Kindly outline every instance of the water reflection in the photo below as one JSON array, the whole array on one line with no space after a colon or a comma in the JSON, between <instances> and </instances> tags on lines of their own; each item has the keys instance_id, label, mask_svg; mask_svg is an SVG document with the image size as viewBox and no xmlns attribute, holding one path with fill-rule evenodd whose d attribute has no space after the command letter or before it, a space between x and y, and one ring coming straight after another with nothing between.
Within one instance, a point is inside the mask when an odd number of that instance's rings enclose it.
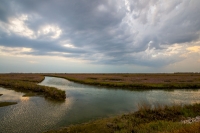
<instances>
[{"instance_id":1,"label":"water reflection","mask_svg":"<svg viewBox=\"0 0 200 133\"><path fill-rule=\"evenodd\" d=\"M31 98L22 96L21 98L20 96L21 101L29 101L30 99Z\"/></svg>"},{"instance_id":2,"label":"water reflection","mask_svg":"<svg viewBox=\"0 0 200 133\"><path fill-rule=\"evenodd\" d=\"M2 101L15 102L20 101L20 97L24 94L22 93L11 90L5 89L4 90L1 86L0 88L0 94L4 94L1 96L0 97L0 101Z\"/></svg>"},{"instance_id":3,"label":"water reflection","mask_svg":"<svg viewBox=\"0 0 200 133\"><path fill-rule=\"evenodd\" d=\"M0 108L0 126L1 132L42 132L48 130L54 129L65 126L71 124L75 124L85 122L91 120L114 115L118 115L118 114L136 111L140 106L144 104L153 107L160 105L188 104L200 102L200 91L198 90L193 91L183 90L164 91L160 90L136 91L123 90L119 89L114 89L99 87L84 85L71 82L64 79L51 77L46 77L44 81L39 84L43 85L55 87L66 91L67 98L65 102L58 102L49 100L42 97L22 97L23 93L16 92L11 90L0 88L0 94L4 95L0 97L0 101L18 101L18 104L16 105Z\"/></svg>"},{"instance_id":4,"label":"water reflection","mask_svg":"<svg viewBox=\"0 0 200 133\"><path fill-rule=\"evenodd\" d=\"M23 97L23 93L16 92L12 90L8 90L6 89L0 88L0 93L3 94L0 98L0 101L18 101L18 104L1 108L0 109L0 127L1 131L0 132L6 133L13 132L42 132L46 130L58 127L60 120L62 120L65 115L69 110L71 105L72 99L70 98L66 99L64 103L48 101L41 97Z\"/></svg>"}]
</instances>

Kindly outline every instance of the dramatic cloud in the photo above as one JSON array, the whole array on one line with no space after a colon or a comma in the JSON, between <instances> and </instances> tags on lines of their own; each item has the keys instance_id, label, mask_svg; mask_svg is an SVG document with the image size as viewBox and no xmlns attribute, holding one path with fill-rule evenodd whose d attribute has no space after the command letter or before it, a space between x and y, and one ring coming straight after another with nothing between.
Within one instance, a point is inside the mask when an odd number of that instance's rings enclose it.
<instances>
[{"instance_id":1,"label":"dramatic cloud","mask_svg":"<svg viewBox=\"0 0 200 133\"><path fill-rule=\"evenodd\" d=\"M89 0L7 0L2 0L0 6L0 55L12 54L19 55L44 56L53 56L82 61L86 61L91 64L108 65L135 65L147 67L163 67L189 59L190 57L194 57L197 62L200 60L200 49L200 19L199 15L200 9L200 0L173 0L169 1L151 0L147 1L143 0L101 0L99 1ZM30 60L29 63L38 64L38 61Z\"/></svg>"}]
</instances>

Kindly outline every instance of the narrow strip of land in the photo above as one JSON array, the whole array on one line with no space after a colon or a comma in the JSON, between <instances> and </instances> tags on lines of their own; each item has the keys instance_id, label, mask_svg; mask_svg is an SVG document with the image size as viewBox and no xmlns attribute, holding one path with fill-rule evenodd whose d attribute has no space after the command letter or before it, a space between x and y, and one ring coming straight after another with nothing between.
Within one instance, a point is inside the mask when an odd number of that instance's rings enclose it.
<instances>
[{"instance_id":1,"label":"narrow strip of land","mask_svg":"<svg viewBox=\"0 0 200 133\"><path fill-rule=\"evenodd\" d=\"M0 74L0 86L4 86L2 87L13 89L19 91L26 92L28 91L38 93L43 95L47 98L51 98L50 99L62 101L65 100L66 96L65 91L61 90L58 89L54 87L50 87L39 85L37 84L44 80L45 77L43 75L39 74Z\"/></svg>"},{"instance_id":2,"label":"narrow strip of land","mask_svg":"<svg viewBox=\"0 0 200 133\"><path fill-rule=\"evenodd\" d=\"M0 102L0 107L3 107L13 105L18 103L16 102Z\"/></svg>"},{"instance_id":3,"label":"narrow strip of land","mask_svg":"<svg viewBox=\"0 0 200 133\"><path fill-rule=\"evenodd\" d=\"M123 89L127 89L131 90L136 89L200 89L200 75L199 73L195 73L183 74L176 73L174 74L46 74L44 75L51 76L52 76L64 78L69 80L72 81L85 84L101 86L112 87Z\"/></svg>"},{"instance_id":4,"label":"narrow strip of land","mask_svg":"<svg viewBox=\"0 0 200 133\"><path fill-rule=\"evenodd\" d=\"M0 102L0 107L8 106L13 105L18 103L16 102ZM1 97L3 94L0 94Z\"/></svg>"}]
</instances>

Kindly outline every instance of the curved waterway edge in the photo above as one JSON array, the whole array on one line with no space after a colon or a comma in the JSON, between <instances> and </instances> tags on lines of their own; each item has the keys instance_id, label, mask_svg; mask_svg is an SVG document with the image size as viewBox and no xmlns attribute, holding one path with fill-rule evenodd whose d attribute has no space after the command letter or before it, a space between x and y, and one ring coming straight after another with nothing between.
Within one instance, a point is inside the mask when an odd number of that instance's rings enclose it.
<instances>
[{"instance_id":1,"label":"curved waterway edge","mask_svg":"<svg viewBox=\"0 0 200 133\"><path fill-rule=\"evenodd\" d=\"M5 94L0 97L0 101L6 100L11 102L17 100L18 104L10 106L0 108L0 128L3 133L18 132L42 132L50 130L57 129L73 124L78 124L101 118L104 118L137 111L140 105L146 104L152 107L159 105L168 105L170 106L176 104L189 104L196 103L200 102L200 97L199 99L200 91L198 90L176 90L170 91L158 90L138 91L134 91L115 89L110 89L103 87L99 87L75 83L62 78L49 77L47 75L44 80L39 84L51 87L55 87L64 91L66 91L66 100L63 102L52 101L44 98L45 97L32 96L34 97L23 97L24 93L18 92L11 90L0 88L0 94Z\"/></svg>"}]
</instances>

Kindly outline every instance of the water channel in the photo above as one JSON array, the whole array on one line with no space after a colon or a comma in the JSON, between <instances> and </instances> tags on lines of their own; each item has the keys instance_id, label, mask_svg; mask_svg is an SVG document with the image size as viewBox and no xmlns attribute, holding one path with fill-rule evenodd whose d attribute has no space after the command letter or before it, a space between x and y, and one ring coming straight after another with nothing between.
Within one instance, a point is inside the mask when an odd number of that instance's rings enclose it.
<instances>
[{"instance_id":1,"label":"water channel","mask_svg":"<svg viewBox=\"0 0 200 133\"><path fill-rule=\"evenodd\" d=\"M66 98L65 102L57 102L45 99L46 98L38 96L30 97L23 97L24 93L18 92L0 87L0 94L4 94L0 98L0 102L5 101L14 102L18 102L18 104L4 107L0 107L0 132L4 133L21 132L42 132L63 127L68 125L73 124L81 123L100 118L108 117L136 111L138 110L139 105L146 104L153 106L160 105L188 104L200 102L200 90L178 90L168 91L160 90L138 91L121 90L120 88L116 89L113 89L101 87L91 86L75 83L61 78L49 77L45 77L45 80L40 83L40 85L52 86L66 91Z\"/></svg>"}]
</instances>

